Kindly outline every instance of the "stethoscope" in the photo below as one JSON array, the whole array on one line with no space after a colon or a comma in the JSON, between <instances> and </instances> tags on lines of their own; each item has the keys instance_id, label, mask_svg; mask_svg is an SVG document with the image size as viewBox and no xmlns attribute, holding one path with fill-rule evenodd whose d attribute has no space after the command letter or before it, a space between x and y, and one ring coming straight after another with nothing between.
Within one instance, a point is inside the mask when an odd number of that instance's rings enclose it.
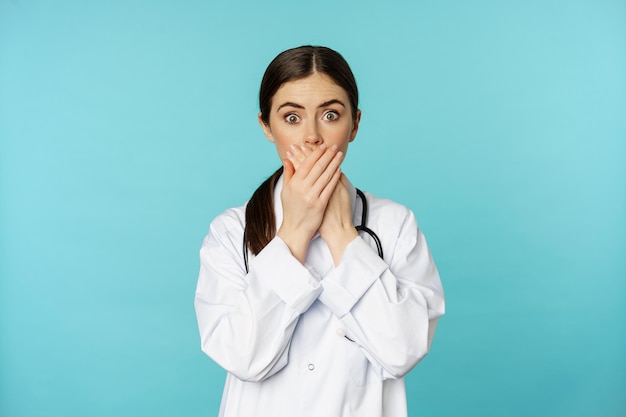
<instances>
[{"instance_id":1,"label":"stethoscope","mask_svg":"<svg viewBox=\"0 0 626 417\"><path fill-rule=\"evenodd\" d=\"M359 232L364 232L368 234L374 241L376 245L378 254L381 259L383 259L383 252L382 245L379 238L375 232L367 226L368 207L366 198L364 194L361 190L357 189L356 188L356 192L362 203L361 223L354 228ZM244 233L243 251L243 255L246 273L250 272L249 271L248 262L248 249L246 243L245 235Z\"/></svg>"}]
</instances>

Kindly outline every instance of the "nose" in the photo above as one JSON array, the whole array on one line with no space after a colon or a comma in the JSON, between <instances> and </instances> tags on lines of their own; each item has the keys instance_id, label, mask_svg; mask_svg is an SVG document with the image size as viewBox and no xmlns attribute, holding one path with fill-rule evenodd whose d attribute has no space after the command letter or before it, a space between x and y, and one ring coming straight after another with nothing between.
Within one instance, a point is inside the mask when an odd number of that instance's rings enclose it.
<instances>
[{"instance_id":1,"label":"nose","mask_svg":"<svg viewBox=\"0 0 626 417\"><path fill-rule=\"evenodd\" d=\"M308 124L307 128L305 142L309 145L319 146L324 142L318 124L315 122Z\"/></svg>"}]
</instances>

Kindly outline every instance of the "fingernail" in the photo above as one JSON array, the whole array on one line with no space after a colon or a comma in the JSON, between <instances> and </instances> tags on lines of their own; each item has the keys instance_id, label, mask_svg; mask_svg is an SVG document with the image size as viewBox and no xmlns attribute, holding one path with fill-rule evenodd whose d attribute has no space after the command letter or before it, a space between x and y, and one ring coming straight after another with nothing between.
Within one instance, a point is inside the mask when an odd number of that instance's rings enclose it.
<instances>
[{"instance_id":1,"label":"fingernail","mask_svg":"<svg viewBox=\"0 0 626 417\"><path fill-rule=\"evenodd\" d=\"M292 144L291 146L290 144L290 148L292 151L296 151L297 149L296 145Z\"/></svg>"},{"instance_id":2,"label":"fingernail","mask_svg":"<svg viewBox=\"0 0 626 417\"><path fill-rule=\"evenodd\" d=\"M293 156L293 155L289 150L288 152L287 150L286 155L288 158L292 158Z\"/></svg>"},{"instance_id":3,"label":"fingernail","mask_svg":"<svg viewBox=\"0 0 626 417\"><path fill-rule=\"evenodd\" d=\"M337 145L333 145L332 148L333 151L337 150L338 146L337 148Z\"/></svg>"},{"instance_id":4,"label":"fingernail","mask_svg":"<svg viewBox=\"0 0 626 417\"><path fill-rule=\"evenodd\" d=\"M324 144L320 145L320 149L323 150L327 149L326 148L326 146L327 145Z\"/></svg>"},{"instance_id":5,"label":"fingernail","mask_svg":"<svg viewBox=\"0 0 626 417\"><path fill-rule=\"evenodd\" d=\"M337 157L341 157L343 156L343 152L341 151L339 151L336 155Z\"/></svg>"},{"instance_id":6,"label":"fingernail","mask_svg":"<svg viewBox=\"0 0 626 417\"><path fill-rule=\"evenodd\" d=\"M301 149L304 153L307 149L304 145L301 145Z\"/></svg>"}]
</instances>

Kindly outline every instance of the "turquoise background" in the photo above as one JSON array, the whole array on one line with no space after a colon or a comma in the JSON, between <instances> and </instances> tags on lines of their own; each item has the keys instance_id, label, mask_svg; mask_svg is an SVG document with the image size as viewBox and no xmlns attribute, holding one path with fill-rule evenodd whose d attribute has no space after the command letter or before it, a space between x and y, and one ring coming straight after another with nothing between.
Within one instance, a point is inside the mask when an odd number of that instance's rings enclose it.
<instances>
[{"instance_id":1,"label":"turquoise background","mask_svg":"<svg viewBox=\"0 0 626 417\"><path fill-rule=\"evenodd\" d=\"M339 50L352 65L362 93L363 124L345 162L345 173L361 188L409 205L416 213L439 266L449 304L429 357L407 376L411 416L626 416L626 1L382 1L257 2L145 1L114 2L0 0L0 417L66 416L216 416L225 373L201 352L193 307L200 244L213 217L228 207L240 205L280 162L256 123L258 86L266 65L279 51L303 44L323 44Z\"/></svg>"}]
</instances>

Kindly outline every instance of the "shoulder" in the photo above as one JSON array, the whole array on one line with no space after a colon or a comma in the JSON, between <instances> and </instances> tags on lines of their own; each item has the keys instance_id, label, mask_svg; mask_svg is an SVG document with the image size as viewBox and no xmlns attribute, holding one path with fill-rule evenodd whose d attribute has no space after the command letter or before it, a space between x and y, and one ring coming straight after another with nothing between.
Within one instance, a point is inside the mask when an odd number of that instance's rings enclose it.
<instances>
[{"instance_id":1,"label":"shoulder","mask_svg":"<svg viewBox=\"0 0 626 417\"><path fill-rule=\"evenodd\" d=\"M384 249L385 259L390 265L394 265L398 261L405 260L409 253L419 249L420 253L425 247L428 252L424 237L421 231L416 218L412 210L406 206L402 204L389 199L376 197L370 193L365 193L369 207L368 208L369 214L367 222L370 229L379 236L381 242Z\"/></svg>"},{"instance_id":2,"label":"shoulder","mask_svg":"<svg viewBox=\"0 0 626 417\"><path fill-rule=\"evenodd\" d=\"M370 220L376 222L382 222L387 225L392 224L402 227L408 223L412 223L416 225L415 217L411 209L402 204L386 198L378 197L369 192L364 192L367 199Z\"/></svg>"},{"instance_id":3,"label":"shoulder","mask_svg":"<svg viewBox=\"0 0 626 417\"><path fill-rule=\"evenodd\" d=\"M208 235L205 239L205 244L216 240L219 244L223 244L229 241L232 243L236 242L240 243L243 238L245 223L245 213L246 205L227 209L215 217L210 224Z\"/></svg>"},{"instance_id":4,"label":"shoulder","mask_svg":"<svg viewBox=\"0 0 626 417\"><path fill-rule=\"evenodd\" d=\"M245 223L245 213L246 205L230 208L225 210L214 218L211 223L211 228L218 228L221 230L229 230L243 227Z\"/></svg>"},{"instance_id":5,"label":"shoulder","mask_svg":"<svg viewBox=\"0 0 626 417\"><path fill-rule=\"evenodd\" d=\"M228 209L216 216L211 223L208 232L204 238L199 252L201 265L199 281L199 289L201 285L205 288L208 282L212 282L219 278L227 278L234 282L238 282L245 273L244 268L243 241L245 213L245 205Z\"/></svg>"}]
</instances>

